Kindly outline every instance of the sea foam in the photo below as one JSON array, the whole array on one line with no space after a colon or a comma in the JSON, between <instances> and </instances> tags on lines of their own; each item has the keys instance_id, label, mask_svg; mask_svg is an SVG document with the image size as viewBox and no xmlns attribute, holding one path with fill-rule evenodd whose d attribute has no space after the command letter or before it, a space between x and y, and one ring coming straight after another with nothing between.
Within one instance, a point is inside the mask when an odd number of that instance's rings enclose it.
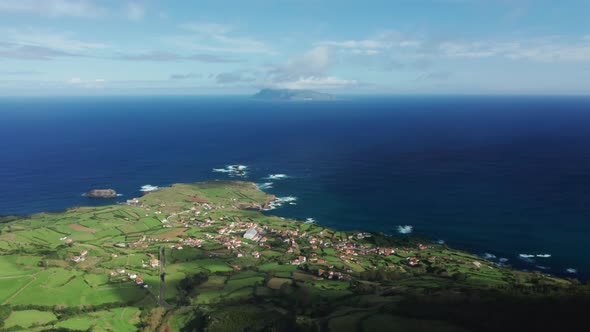
<instances>
[{"instance_id":1,"label":"sea foam","mask_svg":"<svg viewBox=\"0 0 590 332\"><path fill-rule=\"evenodd\" d=\"M257 183L256 185L259 190L263 190L272 189L273 187L273 183L271 182L266 182L264 183Z\"/></svg>"},{"instance_id":2,"label":"sea foam","mask_svg":"<svg viewBox=\"0 0 590 332\"><path fill-rule=\"evenodd\" d=\"M292 204L291 203L297 200L297 198L292 196L288 196L286 197L278 197L271 201L268 206L269 207L264 210L273 210L282 206L286 203Z\"/></svg>"},{"instance_id":3,"label":"sea foam","mask_svg":"<svg viewBox=\"0 0 590 332\"><path fill-rule=\"evenodd\" d=\"M226 173L231 177L245 177L247 176L247 172L248 166L244 165L240 165L239 164L235 165L228 165L224 168L213 168L212 171L218 173Z\"/></svg>"},{"instance_id":4,"label":"sea foam","mask_svg":"<svg viewBox=\"0 0 590 332\"><path fill-rule=\"evenodd\" d=\"M397 227L397 229L398 233L403 234L409 234L413 232L413 226L409 225L401 225Z\"/></svg>"},{"instance_id":5,"label":"sea foam","mask_svg":"<svg viewBox=\"0 0 590 332\"><path fill-rule=\"evenodd\" d=\"M147 184L148 185L143 185L140 190L140 191L144 192L148 192L155 191L159 189L160 189L160 187Z\"/></svg>"},{"instance_id":6,"label":"sea foam","mask_svg":"<svg viewBox=\"0 0 590 332\"><path fill-rule=\"evenodd\" d=\"M487 252L483 254L482 257L489 260L495 259L497 258L496 255L489 253L487 253Z\"/></svg>"},{"instance_id":7,"label":"sea foam","mask_svg":"<svg viewBox=\"0 0 590 332\"><path fill-rule=\"evenodd\" d=\"M280 180L288 178L289 176L285 174L270 174L264 179L275 180Z\"/></svg>"},{"instance_id":8,"label":"sea foam","mask_svg":"<svg viewBox=\"0 0 590 332\"><path fill-rule=\"evenodd\" d=\"M525 262L530 263L535 263L535 260L533 259L535 256L536 255L524 254L519 254L518 258Z\"/></svg>"}]
</instances>

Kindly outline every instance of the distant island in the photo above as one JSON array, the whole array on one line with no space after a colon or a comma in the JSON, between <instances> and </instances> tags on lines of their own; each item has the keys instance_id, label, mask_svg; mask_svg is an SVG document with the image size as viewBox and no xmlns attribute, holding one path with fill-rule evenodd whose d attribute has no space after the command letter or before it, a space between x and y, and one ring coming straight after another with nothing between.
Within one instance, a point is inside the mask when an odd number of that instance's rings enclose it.
<instances>
[{"instance_id":1,"label":"distant island","mask_svg":"<svg viewBox=\"0 0 590 332\"><path fill-rule=\"evenodd\" d=\"M261 90L253 96L253 98L263 100L275 100L298 101L328 101L337 99L333 95L310 90L286 89L273 89L267 88Z\"/></svg>"}]
</instances>

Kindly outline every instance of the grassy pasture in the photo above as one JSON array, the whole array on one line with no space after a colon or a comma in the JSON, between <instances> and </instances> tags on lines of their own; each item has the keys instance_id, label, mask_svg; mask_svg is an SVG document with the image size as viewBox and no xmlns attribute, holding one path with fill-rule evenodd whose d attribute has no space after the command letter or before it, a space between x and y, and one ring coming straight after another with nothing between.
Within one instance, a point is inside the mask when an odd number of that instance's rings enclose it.
<instances>
[{"instance_id":1,"label":"grassy pasture","mask_svg":"<svg viewBox=\"0 0 590 332\"><path fill-rule=\"evenodd\" d=\"M16 326L20 326L24 328L28 328L34 325L44 325L57 319L55 315L51 312L48 312L36 310L24 310L22 311L13 311L7 319L6 319L4 327L9 328Z\"/></svg>"},{"instance_id":2,"label":"grassy pasture","mask_svg":"<svg viewBox=\"0 0 590 332\"><path fill-rule=\"evenodd\" d=\"M32 278L27 276L28 277L4 278L0 278L0 304L1 304L8 300L12 296L33 280Z\"/></svg>"},{"instance_id":3,"label":"grassy pasture","mask_svg":"<svg viewBox=\"0 0 590 332\"><path fill-rule=\"evenodd\" d=\"M35 272L41 269L36 265L42 260L42 256L16 255L5 255L0 257L0 277L5 277L27 275Z\"/></svg>"}]
</instances>

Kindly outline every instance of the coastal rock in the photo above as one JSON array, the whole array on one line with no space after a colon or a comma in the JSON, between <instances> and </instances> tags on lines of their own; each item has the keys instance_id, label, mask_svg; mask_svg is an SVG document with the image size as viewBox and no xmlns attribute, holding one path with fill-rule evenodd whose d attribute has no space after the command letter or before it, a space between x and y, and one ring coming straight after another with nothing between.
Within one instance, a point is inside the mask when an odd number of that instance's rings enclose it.
<instances>
[{"instance_id":1,"label":"coastal rock","mask_svg":"<svg viewBox=\"0 0 590 332\"><path fill-rule=\"evenodd\" d=\"M270 203L274 201L277 198L273 195L268 195L268 197L267 201L263 204L256 202L239 202L236 204L239 209L246 210L255 210L260 211L268 209L270 207Z\"/></svg>"},{"instance_id":2,"label":"coastal rock","mask_svg":"<svg viewBox=\"0 0 590 332\"><path fill-rule=\"evenodd\" d=\"M254 202L241 202L237 203L237 205L238 208L244 210L262 210L263 208L263 207L260 203Z\"/></svg>"},{"instance_id":3,"label":"coastal rock","mask_svg":"<svg viewBox=\"0 0 590 332\"><path fill-rule=\"evenodd\" d=\"M92 189L85 194L86 197L95 198L113 198L117 197L117 192L113 189Z\"/></svg>"}]
</instances>

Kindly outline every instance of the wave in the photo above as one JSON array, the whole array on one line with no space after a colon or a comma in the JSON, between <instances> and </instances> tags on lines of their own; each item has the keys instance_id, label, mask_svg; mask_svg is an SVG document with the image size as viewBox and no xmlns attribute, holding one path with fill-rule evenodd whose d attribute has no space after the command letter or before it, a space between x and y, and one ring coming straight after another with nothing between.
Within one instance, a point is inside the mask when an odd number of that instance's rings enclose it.
<instances>
[{"instance_id":1,"label":"wave","mask_svg":"<svg viewBox=\"0 0 590 332\"><path fill-rule=\"evenodd\" d=\"M159 189L160 189L160 187L147 184L148 185L143 185L140 190L140 191L144 192L148 192L155 191Z\"/></svg>"},{"instance_id":2,"label":"wave","mask_svg":"<svg viewBox=\"0 0 590 332\"><path fill-rule=\"evenodd\" d=\"M226 173L231 177L236 177L234 176L242 177L246 177L247 175L247 171L248 167L249 166L236 164L237 165L228 165L224 168L213 168L212 171L218 173Z\"/></svg>"},{"instance_id":3,"label":"wave","mask_svg":"<svg viewBox=\"0 0 590 332\"><path fill-rule=\"evenodd\" d=\"M292 196L288 196L286 197L278 197L269 203L268 208L264 209L267 210L273 210L278 208L282 206L286 203L290 204L296 201L298 199L297 198Z\"/></svg>"},{"instance_id":4,"label":"wave","mask_svg":"<svg viewBox=\"0 0 590 332\"><path fill-rule=\"evenodd\" d=\"M530 263L535 263L535 260L533 259L535 256L536 255L524 254L519 254L518 258L525 262Z\"/></svg>"},{"instance_id":5,"label":"wave","mask_svg":"<svg viewBox=\"0 0 590 332\"><path fill-rule=\"evenodd\" d=\"M272 189L273 187L273 183L271 182L266 182L264 183L257 183L256 185L259 190L263 190Z\"/></svg>"},{"instance_id":6,"label":"wave","mask_svg":"<svg viewBox=\"0 0 590 332\"><path fill-rule=\"evenodd\" d=\"M401 225L397 227L397 229L398 233L403 234L409 234L413 232L413 226L409 225Z\"/></svg>"},{"instance_id":7,"label":"wave","mask_svg":"<svg viewBox=\"0 0 590 332\"><path fill-rule=\"evenodd\" d=\"M565 271L568 273L572 274L576 274L578 272L577 269L573 268L567 268Z\"/></svg>"},{"instance_id":8,"label":"wave","mask_svg":"<svg viewBox=\"0 0 590 332\"><path fill-rule=\"evenodd\" d=\"M442 244L440 245L445 244L445 241L441 239L434 241L438 244Z\"/></svg>"},{"instance_id":9,"label":"wave","mask_svg":"<svg viewBox=\"0 0 590 332\"><path fill-rule=\"evenodd\" d=\"M508 258L504 258L502 257L497 260L501 263L505 263L508 262L509 259Z\"/></svg>"},{"instance_id":10,"label":"wave","mask_svg":"<svg viewBox=\"0 0 590 332\"><path fill-rule=\"evenodd\" d=\"M542 258L550 258L551 256L551 254L538 254L534 256L537 256L535 257Z\"/></svg>"},{"instance_id":11,"label":"wave","mask_svg":"<svg viewBox=\"0 0 590 332\"><path fill-rule=\"evenodd\" d=\"M536 265L535 267L542 270L548 270L551 268L549 267L538 265Z\"/></svg>"},{"instance_id":12,"label":"wave","mask_svg":"<svg viewBox=\"0 0 590 332\"><path fill-rule=\"evenodd\" d=\"M485 252L482 256L485 260L486 259L490 260L498 258L496 256L496 255L489 253Z\"/></svg>"},{"instance_id":13,"label":"wave","mask_svg":"<svg viewBox=\"0 0 590 332\"><path fill-rule=\"evenodd\" d=\"M274 180L280 180L288 178L289 176L285 174L269 174L268 176L263 179Z\"/></svg>"},{"instance_id":14,"label":"wave","mask_svg":"<svg viewBox=\"0 0 590 332\"><path fill-rule=\"evenodd\" d=\"M306 218L305 224L306 223L314 223L317 221L313 218Z\"/></svg>"}]
</instances>

